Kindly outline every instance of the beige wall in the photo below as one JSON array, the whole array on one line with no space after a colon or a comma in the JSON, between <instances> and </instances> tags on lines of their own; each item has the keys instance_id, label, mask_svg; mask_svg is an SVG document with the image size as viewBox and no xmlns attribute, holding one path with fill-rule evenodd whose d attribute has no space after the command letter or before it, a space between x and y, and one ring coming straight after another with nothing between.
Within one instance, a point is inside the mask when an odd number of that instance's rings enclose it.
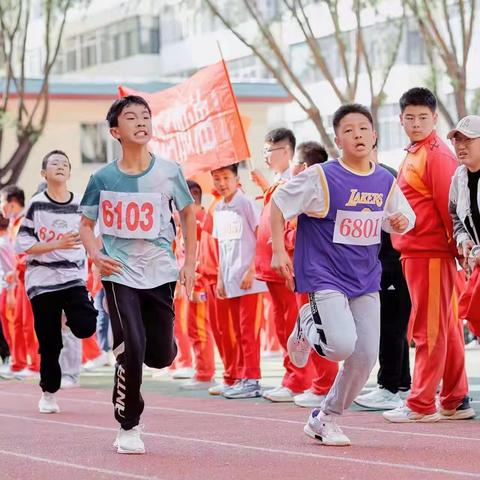
<instances>
[{"instance_id":1,"label":"beige wall","mask_svg":"<svg viewBox=\"0 0 480 480\"><path fill-rule=\"evenodd\" d=\"M62 149L69 155L72 165L72 175L69 189L82 194L91 173L103 165L81 165L80 135L80 123L92 123L104 121L106 113L112 101L102 99L94 100L63 100L54 98L50 100L48 121L43 134L33 148L19 181L19 186L24 188L28 198L34 192L42 179L40 175L41 160L45 153L53 149ZM283 112L283 108L265 103L239 103L241 115L249 117L252 121L247 135L251 152L255 165L265 171L265 167L261 158L261 153L264 135L270 127L269 123L272 116L272 110L275 111L275 124L279 121L279 112ZM3 166L16 146L13 127L7 130L0 161ZM253 196L258 195L259 191L248 179L248 174L247 170L241 170L240 174L247 193ZM10 108L12 112L16 110L16 104L12 101Z\"/></svg>"}]
</instances>

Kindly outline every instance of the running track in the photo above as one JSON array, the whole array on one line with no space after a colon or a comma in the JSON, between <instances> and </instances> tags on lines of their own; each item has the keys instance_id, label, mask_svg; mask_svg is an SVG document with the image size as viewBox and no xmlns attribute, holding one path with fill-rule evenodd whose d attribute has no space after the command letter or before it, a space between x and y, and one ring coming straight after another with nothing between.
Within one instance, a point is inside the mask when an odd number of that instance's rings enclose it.
<instances>
[{"instance_id":1,"label":"running track","mask_svg":"<svg viewBox=\"0 0 480 480\"><path fill-rule=\"evenodd\" d=\"M112 414L109 390L84 388L60 392L57 396L62 412L55 415L36 414L40 388L32 383L0 382L0 480L109 479L203 479L207 480L254 479L267 476L273 479L409 479L433 480L444 479L480 478L480 424L477 420L431 424L392 425L386 423L378 413L364 412L348 412L340 423L352 441L353 447L323 447L302 433L302 428L308 411L283 404L273 405L264 401L231 401L220 398L174 396L145 393L147 407L144 414L146 455L134 456L117 455L111 446L117 430Z\"/></svg>"}]
</instances>

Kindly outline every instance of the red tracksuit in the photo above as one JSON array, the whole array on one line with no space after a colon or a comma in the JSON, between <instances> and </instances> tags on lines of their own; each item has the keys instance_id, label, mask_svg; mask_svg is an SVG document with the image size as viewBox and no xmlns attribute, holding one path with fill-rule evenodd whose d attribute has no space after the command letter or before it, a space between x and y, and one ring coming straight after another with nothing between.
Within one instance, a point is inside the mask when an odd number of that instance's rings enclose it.
<instances>
[{"instance_id":1,"label":"red tracksuit","mask_svg":"<svg viewBox=\"0 0 480 480\"><path fill-rule=\"evenodd\" d=\"M457 296L455 290L456 269L454 260L456 252L452 231L452 223L448 210L448 199L451 178L457 166L456 158L434 130L425 140L409 145L407 155L399 171L398 183L416 215L415 228L403 236L392 235L393 246L400 251L402 264L412 302L409 332L415 343L416 353L412 389L406 405L414 411L423 414L431 414L436 411L435 396L438 385L442 383L440 398L443 409L456 409L469 390L464 365L464 344L457 312Z\"/></svg>"}]
</instances>

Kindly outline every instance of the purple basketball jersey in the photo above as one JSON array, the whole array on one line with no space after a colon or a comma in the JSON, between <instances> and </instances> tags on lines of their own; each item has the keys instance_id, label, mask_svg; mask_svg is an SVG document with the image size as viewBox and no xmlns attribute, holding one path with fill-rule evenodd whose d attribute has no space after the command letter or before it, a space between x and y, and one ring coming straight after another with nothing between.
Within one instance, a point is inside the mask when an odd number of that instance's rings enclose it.
<instances>
[{"instance_id":1,"label":"purple basketball jersey","mask_svg":"<svg viewBox=\"0 0 480 480\"><path fill-rule=\"evenodd\" d=\"M298 292L312 292L329 289L342 292L348 297L355 297L380 290L381 264L378 257L380 246L380 235L384 209L395 178L385 169L377 167L370 174L362 175L356 174L346 168L336 159L322 165L329 191L329 202L328 211L324 218L316 218L303 214L298 217L298 223L294 257L296 287Z\"/></svg>"}]
</instances>

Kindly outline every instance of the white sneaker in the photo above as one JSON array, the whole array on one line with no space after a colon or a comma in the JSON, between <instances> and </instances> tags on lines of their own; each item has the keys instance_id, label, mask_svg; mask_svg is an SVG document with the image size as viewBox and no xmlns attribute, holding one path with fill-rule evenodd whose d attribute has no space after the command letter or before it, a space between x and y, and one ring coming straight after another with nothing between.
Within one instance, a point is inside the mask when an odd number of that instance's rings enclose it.
<instances>
[{"instance_id":1,"label":"white sneaker","mask_svg":"<svg viewBox=\"0 0 480 480\"><path fill-rule=\"evenodd\" d=\"M21 370L13 373L13 377L16 379L21 380L32 378L32 379L39 378L39 373L31 370L29 368L25 368Z\"/></svg>"},{"instance_id":2,"label":"white sneaker","mask_svg":"<svg viewBox=\"0 0 480 480\"><path fill-rule=\"evenodd\" d=\"M7 363L0 366L0 378L7 379L7 380L15 378L14 377L14 372L11 370L10 365L11 364Z\"/></svg>"},{"instance_id":3,"label":"white sneaker","mask_svg":"<svg viewBox=\"0 0 480 480\"><path fill-rule=\"evenodd\" d=\"M221 384L218 384L209 388L208 391L209 394L215 396L221 395L228 389L232 387L223 383L219 383Z\"/></svg>"},{"instance_id":4,"label":"white sneaker","mask_svg":"<svg viewBox=\"0 0 480 480\"><path fill-rule=\"evenodd\" d=\"M351 445L351 441L342 431L337 425L333 416L324 414L321 410L315 409L311 413L307 423L304 428L304 432L309 436L319 441L324 445L335 446L347 446Z\"/></svg>"},{"instance_id":5,"label":"white sneaker","mask_svg":"<svg viewBox=\"0 0 480 480\"><path fill-rule=\"evenodd\" d=\"M475 338L467 344L465 346L465 350L476 350L480 349L480 344L478 338Z\"/></svg>"},{"instance_id":6,"label":"white sneaker","mask_svg":"<svg viewBox=\"0 0 480 480\"><path fill-rule=\"evenodd\" d=\"M178 369L172 374L172 378L176 380L181 379L189 379L193 378L195 374L195 370L193 368L187 367L182 368Z\"/></svg>"},{"instance_id":7,"label":"white sneaker","mask_svg":"<svg viewBox=\"0 0 480 480\"><path fill-rule=\"evenodd\" d=\"M399 390L398 393L399 396L402 401L405 402L410 394L411 392L410 388L409 390Z\"/></svg>"},{"instance_id":8,"label":"white sneaker","mask_svg":"<svg viewBox=\"0 0 480 480\"><path fill-rule=\"evenodd\" d=\"M117 436L113 444L114 447L117 448L117 453L122 454L141 454L145 453L145 449L144 444L141 438L141 427L138 425L129 430L119 429Z\"/></svg>"},{"instance_id":9,"label":"white sneaker","mask_svg":"<svg viewBox=\"0 0 480 480\"><path fill-rule=\"evenodd\" d=\"M60 388L63 389L69 389L78 388L81 386L80 385L79 381L75 381L73 378L69 377L62 377L61 382Z\"/></svg>"},{"instance_id":10,"label":"white sneaker","mask_svg":"<svg viewBox=\"0 0 480 480\"><path fill-rule=\"evenodd\" d=\"M263 394L263 398L275 403L286 402L294 402L294 393L290 389L286 387L281 386L272 390L268 390Z\"/></svg>"},{"instance_id":11,"label":"white sneaker","mask_svg":"<svg viewBox=\"0 0 480 480\"><path fill-rule=\"evenodd\" d=\"M353 401L359 406L373 410L391 410L403 406L403 402L397 392L395 394L384 388L376 387L375 389L368 393L359 396Z\"/></svg>"},{"instance_id":12,"label":"white sneaker","mask_svg":"<svg viewBox=\"0 0 480 480\"><path fill-rule=\"evenodd\" d=\"M196 390L208 390L212 387L216 386L217 384L218 383L213 380L209 381L201 381L194 378L195 379L192 379L188 380L180 385L180 389L185 390L193 391Z\"/></svg>"},{"instance_id":13,"label":"white sneaker","mask_svg":"<svg viewBox=\"0 0 480 480\"><path fill-rule=\"evenodd\" d=\"M97 357L91 360L89 360L83 365L83 369L86 371L92 371L97 369L101 367L109 365L109 360L108 353L103 351L102 352L98 357Z\"/></svg>"},{"instance_id":14,"label":"white sneaker","mask_svg":"<svg viewBox=\"0 0 480 480\"><path fill-rule=\"evenodd\" d=\"M383 412L383 417L388 421L395 423L410 423L414 422L425 423L437 422L441 419L441 415L437 412L427 415L412 411L407 405L389 411Z\"/></svg>"},{"instance_id":15,"label":"white sneaker","mask_svg":"<svg viewBox=\"0 0 480 480\"><path fill-rule=\"evenodd\" d=\"M321 408L325 399L326 395L319 395L314 393L310 391L307 391L294 397L294 405L305 408Z\"/></svg>"},{"instance_id":16,"label":"white sneaker","mask_svg":"<svg viewBox=\"0 0 480 480\"><path fill-rule=\"evenodd\" d=\"M60 409L56 401L54 394L47 392L43 392L38 404L39 412L42 413L59 413Z\"/></svg>"},{"instance_id":17,"label":"white sneaker","mask_svg":"<svg viewBox=\"0 0 480 480\"><path fill-rule=\"evenodd\" d=\"M304 334L305 322L307 319L311 319L310 304L305 304L300 308L298 317L294 328L287 341L287 348L288 354L292 362L296 367L301 368L305 367L309 358L311 347Z\"/></svg>"},{"instance_id":18,"label":"white sneaker","mask_svg":"<svg viewBox=\"0 0 480 480\"><path fill-rule=\"evenodd\" d=\"M245 379L235 383L233 387L231 387L224 391L222 394L224 398L233 399L253 398L257 397L261 397L263 392L260 384L258 380L254 379Z\"/></svg>"}]
</instances>

